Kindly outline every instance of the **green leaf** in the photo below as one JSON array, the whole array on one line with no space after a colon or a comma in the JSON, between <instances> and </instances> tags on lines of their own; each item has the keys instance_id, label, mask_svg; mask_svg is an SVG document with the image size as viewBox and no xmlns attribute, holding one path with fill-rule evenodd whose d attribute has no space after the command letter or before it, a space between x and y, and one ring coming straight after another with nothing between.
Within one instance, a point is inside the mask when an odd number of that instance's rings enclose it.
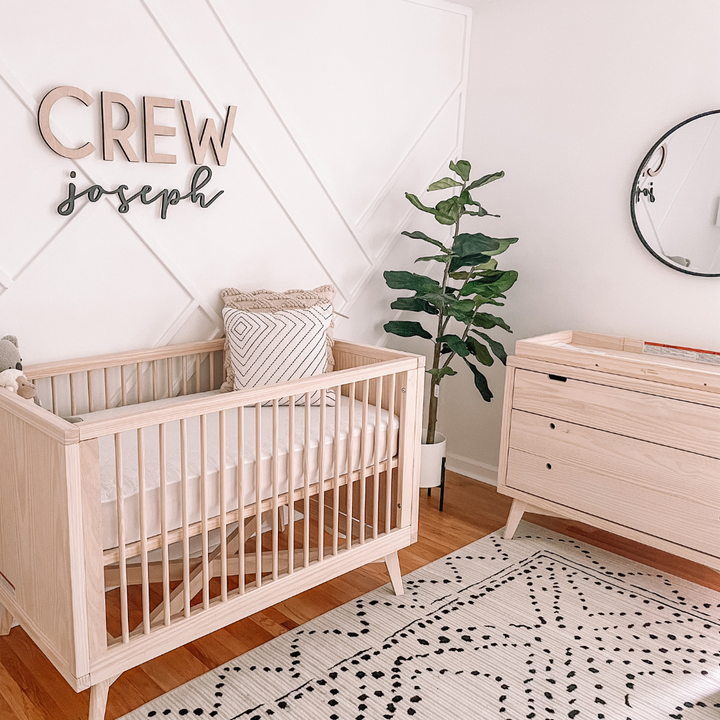
<instances>
[{"instance_id":1,"label":"green leaf","mask_svg":"<svg viewBox=\"0 0 720 720\"><path fill-rule=\"evenodd\" d=\"M478 313L473 320L473 325L486 329L490 329L494 327L500 327L505 330L512 333L512 331L505 321L500 318L487 313Z\"/></svg>"},{"instance_id":2,"label":"green leaf","mask_svg":"<svg viewBox=\"0 0 720 720\"><path fill-rule=\"evenodd\" d=\"M490 255L493 251L497 251L499 247L499 241L481 233L462 233L457 235L453 243L452 250L456 255L465 257L479 254Z\"/></svg>"},{"instance_id":3,"label":"green leaf","mask_svg":"<svg viewBox=\"0 0 720 720\"><path fill-rule=\"evenodd\" d=\"M480 336L485 340L496 357L505 365L507 358L507 354L502 344L496 341L486 334L480 331L472 330L472 332Z\"/></svg>"},{"instance_id":4,"label":"green leaf","mask_svg":"<svg viewBox=\"0 0 720 720\"><path fill-rule=\"evenodd\" d=\"M438 382L445 376L450 376L455 375L458 373L449 366L448 367L438 368L432 368L425 371L429 374Z\"/></svg>"},{"instance_id":5,"label":"green leaf","mask_svg":"<svg viewBox=\"0 0 720 720\"><path fill-rule=\"evenodd\" d=\"M493 396L493 395L489 388L485 377L472 363L465 359L465 362L472 371L474 378L474 384L486 402L490 402Z\"/></svg>"},{"instance_id":6,"label":"green leaf","mask_svg":"<svg viewBox=\"0 0 720 720\"><path fill-rule=\"evenodd\" d=\"M441 201L435 206L435 216L437 221L442 224L449 225L455 224L459 218L462 209L462 205L457 196Z\"/></svg>"},{"instance_id":7,"label":"green leaf","mask_svg":"<svg viewBox=\"0 0 720 720\"><path fill-rule=\"evenodd\" d=\"M452 187L462 187L462 183L459 182L449 177L446 177L434 182L428 187L428 191L432 191L451 188Z\"/></svg>"},{"instance_id":8,"label":"green leaf","mask_svg":"<svg viewBox=\"0 0 720 720\"><path fill-rule=\"evenodd\" d=\"M412 231L414 232L403 231L401 234L413 239L421 239L434 245L442 249L443 252L450 253L451 251L441 242L430 237L424 233L420 231Z\"/></svg>"},{"instance_id":9,"label":"green leaf","mask_svg":"<svg viewBox=\"0 0 720 720\"><path fill-rule=\"evenodd\" d=\"M510 245L516 243L518 240L518 238L504 238L500 239L495 239L498 244L498 249L493 251L488 251L487 254L495 256L500 254L507 250Z\"/></svg>"},{"instance_id":10,"label":"green leaf","mask_svg":"<svg viewBox=\"0 0 720 720\"><path fill-rule=\"evenodd\" d=\"M452 255L448 254L448 255L425 256L418 258L414 261L415 263L419 262L436 261L443 263L450 263L452 259Z\"/></svg>"},{"instance_id":11,"label":"green leaf","mask_svg":"<svg viewBox=\"0 0 720 720\"><path fill-rule=\"evenodd\" d=\"M447 309L449 303L457 301L450 295L441 293L426 293L418 296L418 298L426 301L443 312Z\"/></svg>"},{"instance_id":12,"label":"green leaf","mask_svg":"<svg viewBox=\"0 0 720 720\"><path fill-rule=\"evenodd\" d=\"M449 271L454 272L463 267L475 267L480 265L484 265L492 259L488 255L480 254L475 255L461 256L453 256L453 257L449 266Z\"/></svg>"},{"instance_id":13,"label":"green leaf","mask_svg":"<svg viewBox=\"0 0 720 720\"><path fill-rule=\"evenodd\" d=\"M471 165L468 161L464 160L460 160L456 163L454 162L450 162L449 168L454 172L461 177L464 182L468 181L471 169Z\"/></svg>"},{"instance_id":14,"label":"green leaf","mask_svg":"<svg viewBox=\"0 0 720 720\"><path fill-rule=\"evenodd\" d=\"M505 175L504 171L500 171L482 177L472 182L465 188L469 191L478 187L480 187L501 178Z\"/></svg>"},{"instance_id":15,"label":"green leaf","mask_svg":"<svg viewBox=\"0 0 720 720\"><path fill-rule=\"evenodd\" d=\"M470 352L468 348L459 336L453 334L449 334L437 338L436 342L444 342L454 352L462 357L466 357Z\"/></svg>"},{"instance_id":16,"label":"green leaf","mask_svg":"<svg viewBox=\"0 0 720 720\"><path fill-rule=\"evenodd\" d=\"M466 215L483 217L485 216L496 217L500 217L500 215L490 213L480 206L478 211L474 212L465 210L462 214Z\"/></svg>"},{"instance_id":17,"label":"green leaf","mask_svg":"<svg viewBox=\"0 0 720 720\"><path fill-rule=\"evenodd\" d=\"M435 209L424 205L417 197L416 195L409 193L405 193L406 198L416 207L424 212L426 212L435 215L436 213Z\"/></svg>"},{"instance_id":18,"label":"green leaf","mask_svg":"<svg viewBox=\"0 0 720 720\"><path fill-rule=\"evenodd\" d=\"M500 296L512 287L517 279L518 275L517 271L493 272L492 273L467 283L460 289L460 295L465 296L472 294L479 293L487 297L495 297Z\"/></svg>"},{"instance_id":19,"label":"green leaf","mask_svg":"<svg viewBox=\"0 0 720 720\"><path fill-rule=\"evenodd\" d=\"M387 333L394 334L403 337L411 337L416 336L427 339L432 339L431 334L425 330L419 322L413 321L390 321L383 326Z\"/></svg>"},{"instance_id":20,"label":"green leaf","mask_svg":"<svg viewBox=\"0 0 720 720\"><path fill-rule=\"evenodd\" d=\"M393 289L404 289L413 290L419 293L427 293L439 291L442 288L438 282L426 276L404 271L385 271L383 275L388 286Z\"/></svg>"},{"instance_id":21,"label":"green leaf","mask_svg":"<svg viewBox=\"0 0 720 720\"><path fill-rule=\"evenodd\" d=\"M472 336L469 336L466 341L467 347L470 353L474 355L480 363L486 366L491 366L494 362L494 361L487 348Z\"/></svg>"},{"instance_id":22,"label":"green leaf","mask_svg":"<svg viewBox=\"0 0 720 720\"><path fill-rule=\"evenodd\" d=\"M432 305L425 300L417 297L402 297L392 302L390 306L393 309L405 311L420 312L424 312L433 315L438 315L439 311Z\"/></svg>"},{"instance_id":23,"label":"green leaf","mask_svg":"<svg viewBox=\"0 0 720 720\"><path fill-rule=\"evenodd\" d=\"M462 301L454 301L447 303L446 313L463 323L469 323L474 312L474 305L472 300L466 300Z\"/></svg>"}]
</instances>

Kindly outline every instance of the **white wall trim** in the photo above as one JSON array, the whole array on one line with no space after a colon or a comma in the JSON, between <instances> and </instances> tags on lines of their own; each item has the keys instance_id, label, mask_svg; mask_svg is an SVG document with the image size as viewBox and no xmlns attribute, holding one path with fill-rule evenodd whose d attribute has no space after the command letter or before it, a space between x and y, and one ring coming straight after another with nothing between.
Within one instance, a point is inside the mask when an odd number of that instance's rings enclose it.
<instances>
[{"instance_id":1,"label":"white wall trim","mask_svg":"<svg viewBox=\"0 0 720 720\"><path fill-rule=\"evenodd\" d=\"M489 465L478 461L474 459L452 453L447 453L446 466L447 469L473 479L495 486L497 485L497 476L498 470L497 466Z\"/></svg>"}]
</instances>

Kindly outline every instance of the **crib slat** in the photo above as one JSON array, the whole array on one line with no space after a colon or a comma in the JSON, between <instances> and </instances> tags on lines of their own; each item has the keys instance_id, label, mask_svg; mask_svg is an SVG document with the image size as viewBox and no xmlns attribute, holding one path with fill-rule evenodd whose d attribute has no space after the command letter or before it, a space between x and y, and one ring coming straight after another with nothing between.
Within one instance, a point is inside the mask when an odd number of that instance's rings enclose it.
<instances>
[{"instance_id":1,"label":"crib slat","mask_svg":"<svg viewBox=\"0 0 720 720\"><path fill-rule=\"evenodd\" d=\"M219 429L218 433L219 439L219 471L218 473L219 483L220 518L221 530L220 542L221 558L221 601L225 602L227 598L228 563L227 538L226 497L225 477L226 469L226 416L225 411L219 411Z\"/></svg>"},{"instance_id":2,"label":"crib slat","mask_svg":"<svg viewBox=\"0 0 720 720\"><path fill-rule=\"evenodd\" d=\"M200 443L201 465L200 483L201 503L202 541L202 579L203 607L205 610L209 609L210 598L209 593L209 564L208 557L209 549L208 526L207 497L207 416L203 413L200 417Z\"/></svg>"},{"instance_id":3,"label":"crib slat","mask_svg":"<svg viewBox=\"0 0 720 720\"><path fill-rule=\"evenodd\" d=\"M339 523L339 500L340 478L339 445L340 430L341 386L335 386L335 393L334 431L333 442L333 465L334 469L333 488L333 524L332 553L335 557L338 553Z\"/></svg>"},{"instance_id":4,"label":"crib slat","mask_svg":"<svg viewBox=\"0 0 720 720\"><path fill-rule=\"evenodd\" d=\"M238 535L239 539L238 554L238 594L244 594L245 586L245 536L244 519L242 514L244 502L244 484L245 438L245 418L244 407L240 406L237 410L238 415L237 422L238 433L237 450L238 461L237 472L238 521Z\"/></svg>"},{"instance_id":5,"label":"crib slat","mask_svg":"<svg viewBox=\"0 0 720 720\"><path fill-rule=\"evenodd\" d=\"M56 383L56 376L51 376L51 388L52 402L53 414L58 414L57 398Z\"/></svg>"},{"instance_id":6,"label":"crib slat","mask_svg":"<svg viewBox=\"0 0 720 720\"><path fill-rule=\"evenodd\" d=\"M391 529L392 497L392 469L391 465L393 454L393 450L394 432L393 428L395 399L395 387L396 377L393 373L389 378L388 407L387 431L386 450L386 474L385 495L386 503L385 532L389 533Z\"/></svg>"},{"instance_id":7,"label":"crib slat","mask_svg":"<svg viewBox=\"0 0 720 720\"><path fill-rule=\"evenodd\" d=\"M86 373L86 381L88 396L88 412L93 412L94 410L93 390L92 371L88 370Z\"/></svg>"},{"instance_id":8,"label":"crib slat","mask_svg":"<svg viewBox=\"0 0 720 720\"><path fill-rule=\"evenodd\" d=\"M318 484L318 561L322 562L324 558L325 518L324 466L325 446L326 414L327 392L324 388L321 391L320 404L320 419L318 441L318 474L317 478Z\"/></svg>"},{"instance_id":9,"label":"crib slat","mask_svg":"<svg viewBox=\"0 0 720 720\"><path fill-rule=\"evenodd\" d=\"M359 540L360 544L364 544L365 540L366 518L366 500L367 478L366 462L367 440L368 418L369 390L369 380L365 379L363 383L362 415L361 426L360 451L360 497L359 520Z\"/></svg>"},{"instance_id":10,"label":"crib slat","mask_svg":"<svg viewBox=\"0 0 720 720\"><path fill-rule=\"evenodd\" d=\"M121 374L121 400L122 406L127 406L127 392L126 377L125 366L121 364L120 368Z\"/></svg>"},{"instance_id":11,"label":"crib slat","mask_svg":"<svg viewBox=\"0 0 720 720\"><path fill-rule=\"evenodd\" d=\"M110 406L110 394L108 372L108 368L103 368L104 382L105 407L107 410Z\"/></svg>"},{"instance_id":12,"label":"crib slat","mask_svg":"<svg viewBox=\"0 0 720 720\"><path fill-rule=\"evenodd\" d=\"M380 425L382 405L382 391L383 377L378 377L375 383L375 415L374 438L374 445L373 454L374 458L373 469L373 510L372 529L373 539L377 539L379 532L379 489L380 467L380 454L379 450L381 433Z\"/></svg>"},{"instance_id":13,"label":"crib slat","mask_svg":"<svg viewBox=\"0 0 720 720\"><path fill-rule=\"evenodd\" d=\"M279 463L278 459L279 451L279 416L278 399L273 399L272 454L272 511L271 515L272 521L272 580L278 579L278 560L279 544L278 529L278 503L279 481L278 475L279 469Z\"/></svg>"},{"instance_id":14,"label":"crib slat","mask_svg":"<svg viewBox=\"0 0 720 720\"><path fill-rule=\"evenodd\" d=\"M157 365L157 361L153 360L152 363L152 380L153 396L153 400L158 400L158 380Z\"/></svg>"},{"instance_id":15,"label":"crib slat","mask_svg":"<svg viewBox=\"0 0 720 720\"><path fill-rule=\"evenodd\" d=\"M287 465L288 501L287 505L288 509L288 574L292 574L294 570L295 540L295 515L294 492L294 447L295 425L295 396L291 395L288 399L289 404L288 415L288 448Z\"/></svg>"},{"instance_id":16,"label":"crib slat","mask_svg":"<svg viewBox=\"0 0 720 720\"><path fill-rule=\"evenodd\" d=\"M201 356L198 352L195 357L195 361L196 391L197 393L201 392Z\"/></svg>"},{"instance_id":17,"label":"crib slat","mask_svg":"<svg viewBox=\"0 0 720 720\"><path fill-rule=\"evenodd\" d=\"M168 392L167 397L170 398L174 396L173 367L173 358L166 358L166 372L167 376Z\"/></svg>"},{"instance_id":18,"label":"crib slat","mask_svg":"<svg viewBox=\"0 0 720 720\"><path fill-rule=\"evenodd\" d=\"M141 427L137 432L138 491L141 557L143 630L144 634L150 634L150 616L149 595L147 533L146 516L146 483L144 437L144 432Z\"/></svg>"},{"instance_id":19,"label":"crib slat","mask_svg":"<svg viewBox=\"0 0 720 720\"><path fill-rule=\"evenodd\" d=\"M77 412L76 397L75 389L75 385L73 373L69 373L70 392L71 408L71 414L76 416Z\"/></svg>"},{"instance_id":20,"label":"crib slat","mask_svg":"<svg viewBox=\"0 0 720 720\"><path fill-rule=\"evenodd\" d=\"M142 370L141 363L136 363L136 372L137 400L138 404L143 403L142 396L141 382L142 376Z\"/></svg>"},{"instance_id":21,"label":"crib slat","mask_svg":"<svg viewBox=\"0 0 720 720\"><path fill-rule=\"evenodd\" d=\"M310 445L311 405L311 393L305 392L305 401L304 434L303 463L304 492L303 515L304 513L303 524L303 565L307 568L310 562L310 451Z\"/></svg>"},{"instance_id":22,"label":"crib slat","mask_svg":"<svg viewBox=\"0 0 720 720\"><path fill-rule=\"evenodd\" d=\"M262 407L261 403L256 403L255 406L255 539L256 569L255 574L256 588L262 587L262 545L261 486L262 475L261 471L262 455Z\"/></svg>"},{"instance_id":23,"label":"crib slat","mask_svg":"<svg viewBox=\"0 0 720 720\"><path fill-rule=\"evenodd\" d=\"M183 599L184 617L190 617L190 580L188 514L188 474L187 459L188 455L187 440L187 420L183 417L180 422L181 458L181 502L182 524L183 564Z\"/></svg>"},{"instance_id":24,"label":"crib slat","mask_svg":"<svg viewBox=\"0 0 720 720\"><path fill-rule=\"evenodd\" d=\"M181 357L182 377L182 383L183 395L187 395L187 383L188 379L187 370L187 357L183 356Z\"/></svg>"},{"instance_id":25,"label":"crib slat","mask_svg":"<svg viewBox=\"0 0 720 720\"><path fill-rule=\"evenodd\" d=\"M116 496L116 507L118 538L120 585L122 643L129 643L128 589L127 578L124 512L123 464L122 457L122 443L121 434L117 433L114 437L115 441Z\"/></svg>"},{"instance_id":26,"label":"crib slat","mask_svg":"<svg viewBox=\"0 0 720 720\"><path fill-rule=\"evenodd\" d=\"M355 397L356 385L354 382L349 385L349 405L348 426L346 447L347 463L346 468L347 472L346 495L346 547L349 551L352 546L353 522L353 463L354 457Z\"/></svg>"},{"instance_id":27,"label":"crib slat","mask_svg":"<svg viewBox=\"0 0 720 720\"><path fill-rule=\"evenodd\" d=\"M162 548L162 568L164 624L167 626L171 624L170 597L169 558L168 537L167 504L167 475L166 452L166 427L164 423L159 425L159 462L160 484L161 526Z\"/></svg>"},{"instance_id":28,"label":"crib slat","mask_svg":"<svg viewBox=\"0 0 720 720\"><path fill-rule=\"evenodd\" d=\"M209 390L215 390L215 353L216 352L212 351L208 353L208 358L210 374L210 386Z\"/></svg>"}]
</instances>

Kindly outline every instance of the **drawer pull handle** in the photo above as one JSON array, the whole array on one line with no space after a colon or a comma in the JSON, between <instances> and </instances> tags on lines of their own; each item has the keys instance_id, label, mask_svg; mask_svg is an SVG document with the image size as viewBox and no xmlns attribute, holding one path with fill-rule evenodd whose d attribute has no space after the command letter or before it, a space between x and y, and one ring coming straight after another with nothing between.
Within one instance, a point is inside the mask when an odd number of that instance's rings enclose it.
<instances>
[{"instance_id":1,"label":"drawer pull handle","mask_svg":"<svg viewBox=\"0 0 720 720\"><path fill-rule=\"evenodd\" d=\"M547 469L550 470L552 469L552 465L549 463L547 463L546 466Z\"/></svg>"},{"instance_id":2,"label":"drawer pull handle","mask_svg":"<svg viewBox=\"0 0 720 720\"><path fill-rule=\"evenodd\" d=\"M549 379L556 381L565 382L567 381L567 378L562 376L552 374L548 374Z\"/></svg>"},{"instance_id":3,"label":"drawer pull handle","mask_svg":"<svg viewBox=\"0 0 720 720\"><path fill-rule=\"evenodd\" d=\"M553 423L551 422L549 426L550 426L550 429L554 430L556 427L555 423Z\"/></svg>"}]
</instances>

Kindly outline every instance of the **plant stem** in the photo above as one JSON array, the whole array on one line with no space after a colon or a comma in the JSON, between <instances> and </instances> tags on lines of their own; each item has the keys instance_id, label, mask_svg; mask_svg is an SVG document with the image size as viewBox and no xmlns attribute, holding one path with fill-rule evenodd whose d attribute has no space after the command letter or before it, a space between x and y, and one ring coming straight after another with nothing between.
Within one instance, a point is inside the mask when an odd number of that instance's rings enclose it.
<instances>
[{"instance_id":1,"label":"plant stem","mask_svg":"<svg viewBox=\"0 0 720 720\"><path fill-rule=\"evenodd\" d=\"M437 421L439 393L438 392L440 379L433 375L431 379L429 407L428 410L428 424L427 429L426 444L434 444ZM438 369L440 364L440 356L441 344L437 339L443 335L450 319L450 317L445 318L442 308L440 309L438 319L436 339L434 348L432 369ZM449 276L449 263L445 263L441 292L444 296ZM459 232L460 215L455 225L455 232L453 238L453 243ZM465 184L463 184L461 192L465 189Z\"/></svg>"}]
</instances>

